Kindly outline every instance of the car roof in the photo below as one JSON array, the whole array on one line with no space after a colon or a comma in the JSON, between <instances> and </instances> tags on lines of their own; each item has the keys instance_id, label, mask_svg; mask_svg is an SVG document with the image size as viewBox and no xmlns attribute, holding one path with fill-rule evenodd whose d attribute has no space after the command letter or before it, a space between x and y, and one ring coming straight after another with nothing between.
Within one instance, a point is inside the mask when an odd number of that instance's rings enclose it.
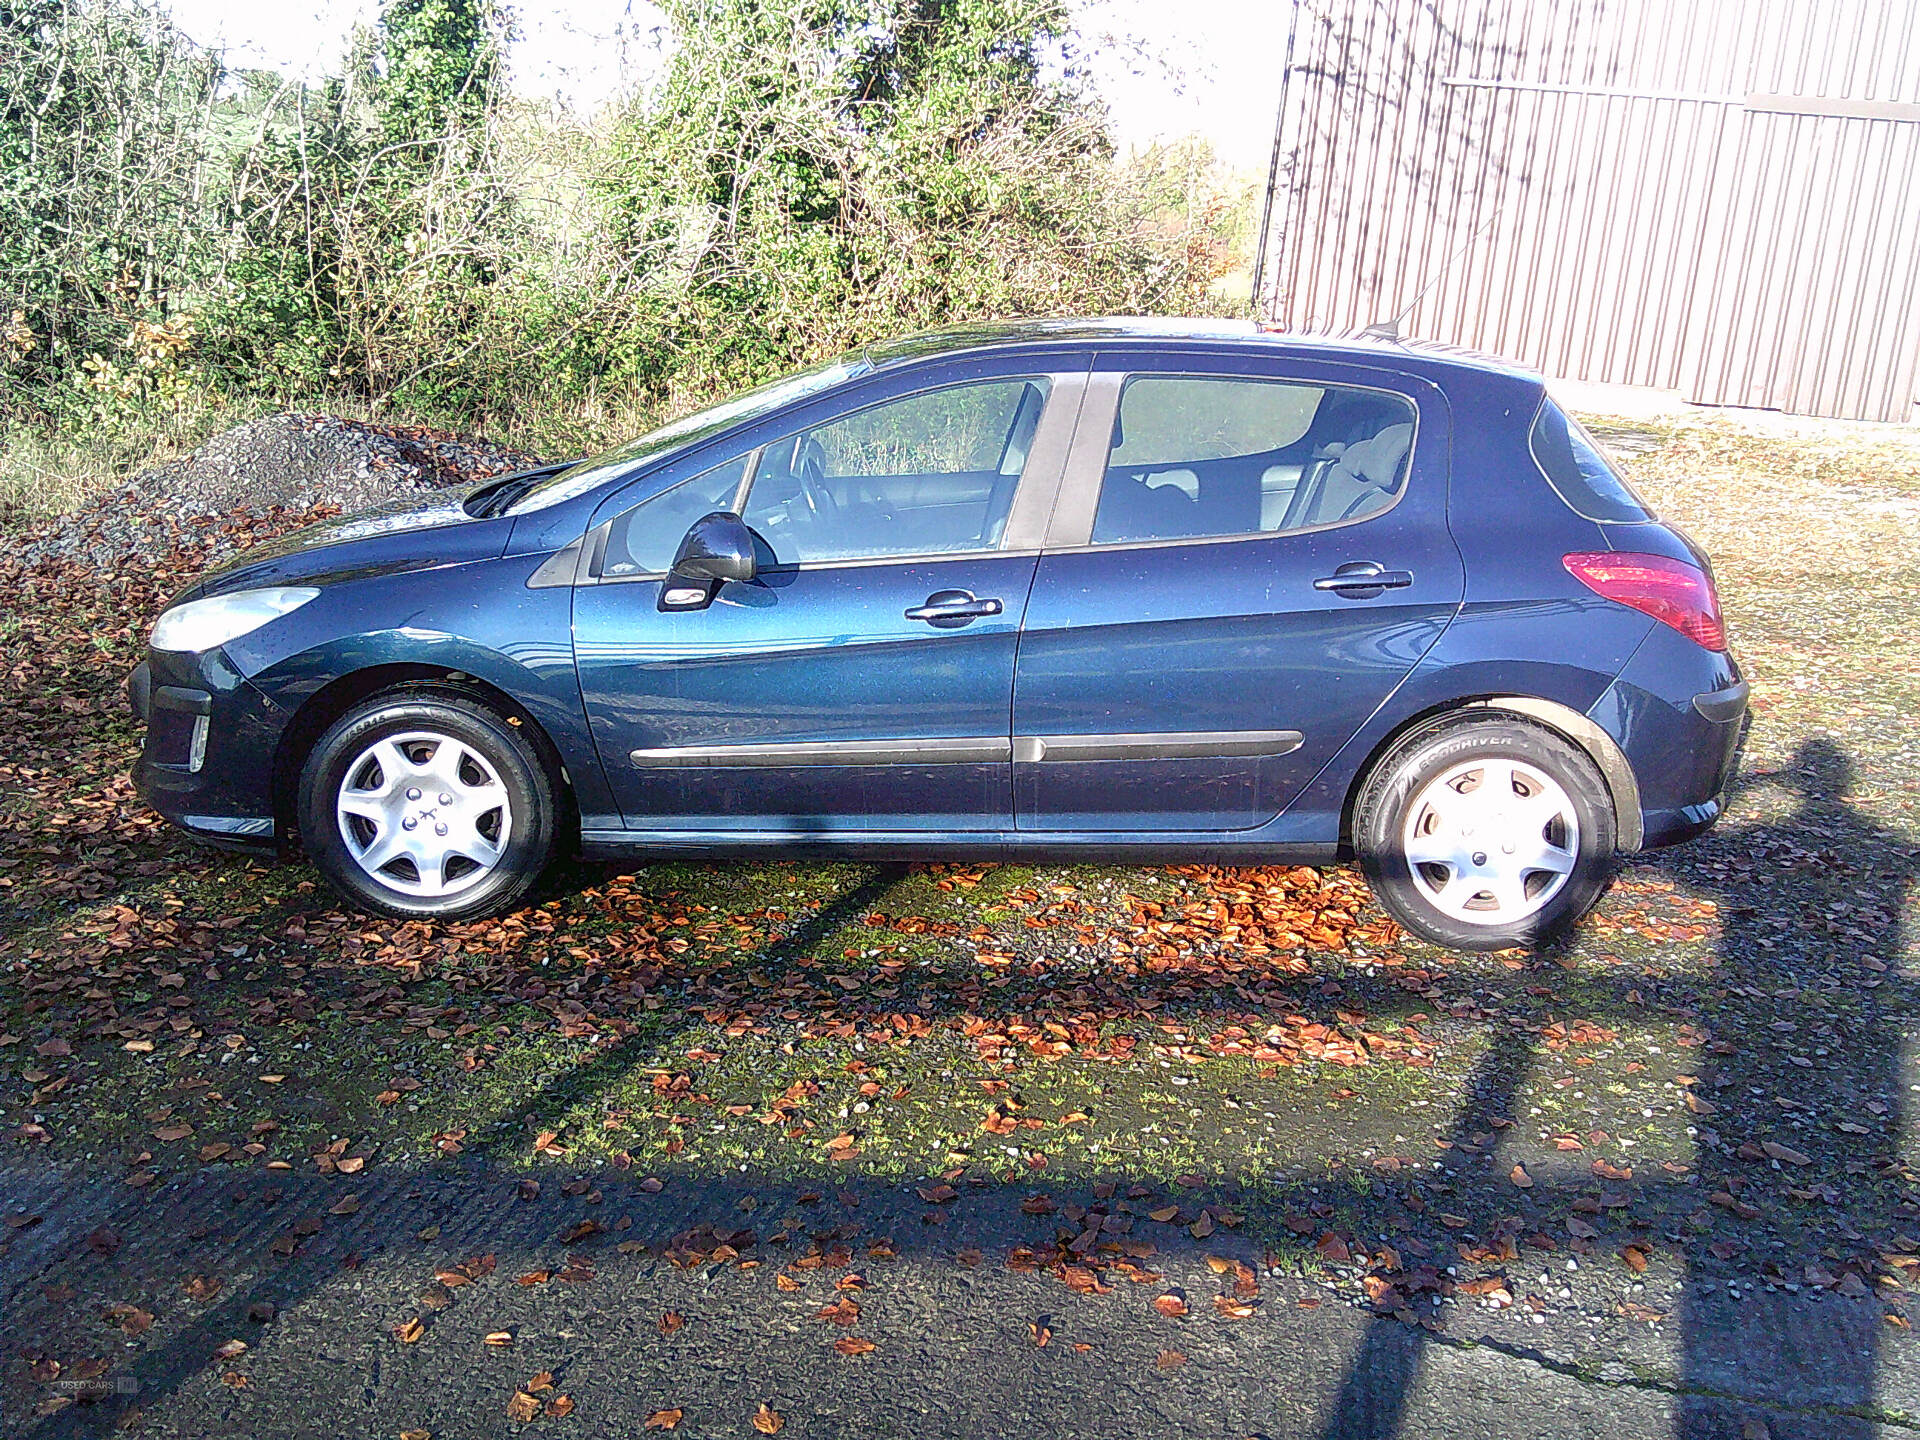
<instances>
[{"instance_id":1,"label":"car roof","mask_svg":"<svg viewBox=\"0 0 1920 1440\"><path fill-rule=\"evenodd\" d=\"M1245 319L1169 317L1090 317L973 323L916 333L869 345L864 355L877 370L952 355L1003 349L1137 348L1173 346L1211 350L1257 350L1372 363L1393 362L1418 368L1493 374L1537 385L1544 383L1537 373L1507 360L1454 346L1370 331L1336 336L1277 331Z\"/></svg>"}]
</instances>

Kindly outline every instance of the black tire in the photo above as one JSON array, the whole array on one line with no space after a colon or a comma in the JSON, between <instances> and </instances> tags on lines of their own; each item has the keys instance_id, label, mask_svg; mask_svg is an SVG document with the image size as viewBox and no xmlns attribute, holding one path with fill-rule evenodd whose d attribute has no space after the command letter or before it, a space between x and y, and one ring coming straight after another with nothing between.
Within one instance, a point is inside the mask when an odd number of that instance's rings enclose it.
<instances>
[{"instance_id":1,"label":"black tire","mask_svg":"<svg viewBox=\"0 0 1920 1440\"><path fill-rule=\"evenodd\" d=\"M1616 821L1610 792L1597 766L1580 747L1552 729L1524 717L1488 710L1455 713L1407 735L1382 756L1368 775L1355 807L1351 832L1359 859L1380 904L1406 929L1427 940L1457 950L1482 951L1538 946L1565 931L1590 910L1607 886L1616 844ZM1522 791L1543 776L1560 789L1577 824L1577 837L1562 817L1546 820L1544 832L1561 865L1573 861L1563 880L1544 867L1512 878L1514 862L1498 858L1511 842L1525 847L1535 809L1522 819L1506 820L1506 832L1461 842L1464 853L1456 871L1445 863L1416 865L1408 859L1409 827L1436 824L1435 797L1450 804L1444 780L1477 761L1512 762L1521 769L1511 773L1517 806L1557 807L1558 799L1544 786L1533 797ZM1517 902L1507 905L1490 889L1470 890L1490 857L1506 883L1520 885ZM1469 769L1457 782L1468 789L1454 792L1471 801L1488 772ZM1456 897L1452 909L1442 908L1435 895L1442 890Z\"/></svg>"},{"instance_id":2,"label":"black tire","mask_svg":"<svg viewBox=\"0 0 1920 1440\"><path fill-rule=\"evenodd\" d=\"M305 760L299 783L298 816L302 841L309 858L335 888L360 908L404 919L462 920L505 913L523 901L551 859L555 845L558 789L551 766L529 734L487 706L469 698L436 691L402 690L375 696L350 709L322 734ZM506 837L489 869L468 858L467 869L455 876L452 860L440 867L451 894L408 893L406 874L412 863L401 856L384 881L361 865L342 830L359 822L342 817L337 809L352 766L364 775L363 761L369 749L385 739L423 735L445 737L462 745L487 769L469 772L484 783L496 782L505 800L489 817L495 841L506 816ZM434 751L420 744L412 753L432 758ZM373 835L380 832L377 822L366 822ZM427 806L440 796L426 795Z\"/></svg>"}]
</instances>

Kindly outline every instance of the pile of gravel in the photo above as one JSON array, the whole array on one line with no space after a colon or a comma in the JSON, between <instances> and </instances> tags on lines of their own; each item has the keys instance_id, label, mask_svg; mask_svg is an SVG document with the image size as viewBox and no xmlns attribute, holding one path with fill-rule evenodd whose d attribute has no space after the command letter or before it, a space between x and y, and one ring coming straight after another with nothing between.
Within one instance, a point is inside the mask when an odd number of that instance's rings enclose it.
<instances>
[{"instance_id":1,"label":"pile of gravel","mask_svg":"<svg viewBox=\"0 0 1920 1440\"><path fill-rule=\"evenodd\" d=\"M529 454L485 441L415 426L379 425L316 414L280 414L247 423L212 439L190 456L139 472L126 485L30 533L17 557L30 566L43 560L113 567L133 565L173 566L188 558L205 564L261 535L321 514L352 513L407 496L463 485L541 463Z\"/></svg>"}]
</instances>

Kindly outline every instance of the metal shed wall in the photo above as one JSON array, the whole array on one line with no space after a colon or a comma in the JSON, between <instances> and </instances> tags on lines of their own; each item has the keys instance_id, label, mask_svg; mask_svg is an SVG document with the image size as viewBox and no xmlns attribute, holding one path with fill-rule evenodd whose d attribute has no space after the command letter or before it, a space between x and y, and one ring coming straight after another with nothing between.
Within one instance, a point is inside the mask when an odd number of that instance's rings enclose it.
<instances>
[{"instance_id":1,"label":"metal shed wall","mask_svg":"<svg viewBox=\"0 0 1920 1440\"><path fill-rule=\"evenodd\" d=\"M1264 219L1260 295L1271 320L1289 329L1340 332L1399 317L1400 331L1497 353L1558 375L1679 390L1690 400L1862 419L1913 420L1920 349L1920 3L1910 0L1296 0L1277 138L1274 196Z\"/></svg>"}]
</instances>

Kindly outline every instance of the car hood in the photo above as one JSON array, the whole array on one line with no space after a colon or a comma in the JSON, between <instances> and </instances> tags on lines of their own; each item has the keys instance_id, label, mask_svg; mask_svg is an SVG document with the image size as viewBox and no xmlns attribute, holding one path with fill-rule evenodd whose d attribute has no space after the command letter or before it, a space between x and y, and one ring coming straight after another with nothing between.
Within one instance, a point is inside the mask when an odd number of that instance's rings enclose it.
<instances>
[{"instance_id":1,"label":"car hood","mask_svg":"<svg viewBox=\"0 0 1920 1440\"><path fill-rule=\"evenodd\" d=\"M174 602L264 586L320 583L494 558L503 552L511 527L510 519L470 517L463 504L475 486L464 488L399 499L356 514L324 520L251 548L206 574Z\"/></svg>"}]
</instances>

